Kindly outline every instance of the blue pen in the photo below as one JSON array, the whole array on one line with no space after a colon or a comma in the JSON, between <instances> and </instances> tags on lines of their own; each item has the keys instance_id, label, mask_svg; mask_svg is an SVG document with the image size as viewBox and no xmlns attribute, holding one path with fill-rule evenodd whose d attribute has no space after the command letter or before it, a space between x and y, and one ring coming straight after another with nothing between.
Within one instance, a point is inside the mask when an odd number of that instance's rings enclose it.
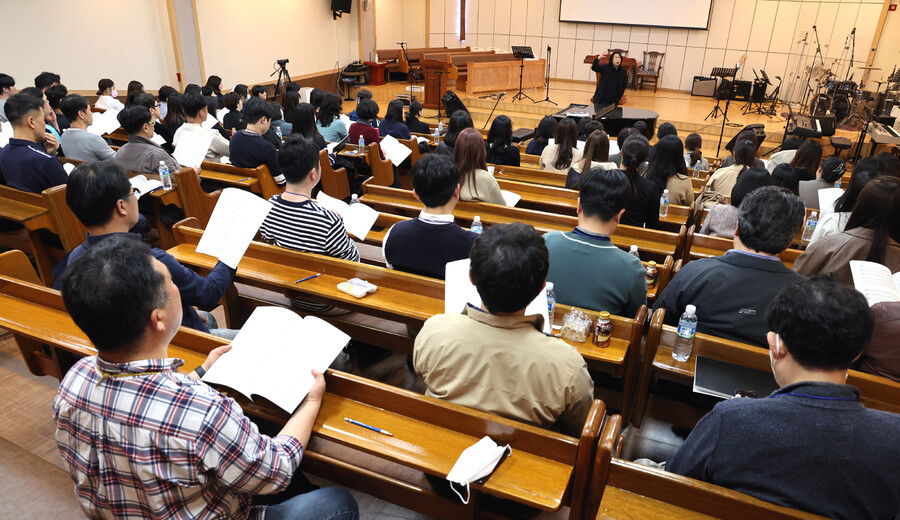
<instances>
[{"instance_id":1,"label":"blue pen","mask_svg":"<svg viewBox=\"0 0 900 520\"><path fill-rule=\"evenodd\" d=\"M372 426L366 424L349 418L345 417L345 421L352 424L374 431L389 436L393 436L393 434L385 430Z\"/></svg>"},{"instance_id":2,"label":"blue pen","mask_svg":"<svg viewBox=\"0 0 900 520\"><path fill-rule=\"evenodd\" d=\"M250 180L254 177L249 177L241 179L240 179L234 182L241 182L249 180Z\"/></svg>"},{"instance_id":3,"label":"blue pen","mask_svg":"<svg viewBox=\"0 0 900 520\"><path fill-rule=\"evenodd\" d=\"M300 279L295 281L294 284L299 283L321 276L322 273L317 273L317 274L309 276L305 278Z\"/></svg>"}]
</instances>

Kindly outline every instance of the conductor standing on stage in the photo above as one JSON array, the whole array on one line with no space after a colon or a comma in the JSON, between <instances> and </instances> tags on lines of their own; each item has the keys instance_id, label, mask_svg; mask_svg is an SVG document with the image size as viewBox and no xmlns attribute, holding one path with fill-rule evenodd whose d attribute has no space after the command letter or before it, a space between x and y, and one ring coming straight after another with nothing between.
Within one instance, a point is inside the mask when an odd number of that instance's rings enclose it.
<instances>
[{"instance_id":1,"label":"conductor standing on stage","mask_svg":"<svg viewBox=\"0 0 900 520\"><path fill-rule=\"evenodd\" d=\"M595 58L590 69L601 74L592 100L596 110L611 104L620 104L619 101L624 96L627 80L627 71L621 67L622 57L619 52L613 52L608 63L600 64L599 57Z\"/></svg>"}]
</instances>

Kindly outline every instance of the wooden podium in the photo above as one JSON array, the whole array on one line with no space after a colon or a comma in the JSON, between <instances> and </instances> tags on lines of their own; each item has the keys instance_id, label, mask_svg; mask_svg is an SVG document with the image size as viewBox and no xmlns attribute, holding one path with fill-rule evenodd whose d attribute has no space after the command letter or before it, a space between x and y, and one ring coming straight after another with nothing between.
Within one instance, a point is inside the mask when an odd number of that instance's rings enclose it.
<instances>
[{"instance_id":1,"label":"wooden podium","mask_svg":"<svg viewBox=\"0 0 900 520\"><path fill-rule=\"evenodd\" d=\"M447 84L451 63L433 60L422 60L419 64L425 77L424 94L424 100L422 104L424 108L437 109L440 107L442 94L447 91Z\"/></svg>"}]
</instances>

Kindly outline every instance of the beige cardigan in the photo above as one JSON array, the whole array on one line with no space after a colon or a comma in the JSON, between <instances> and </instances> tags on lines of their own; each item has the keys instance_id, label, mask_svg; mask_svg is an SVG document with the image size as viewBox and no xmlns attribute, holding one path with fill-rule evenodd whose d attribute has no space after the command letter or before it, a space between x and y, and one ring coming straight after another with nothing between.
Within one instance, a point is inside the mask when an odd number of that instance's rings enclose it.
<instances>
[{"instance_id":1,"label":"beige cardigan","mask_svg":"<svg viewBox=\"0 0 900 520\"><path fill-rule=\"evenodd\" d=\"M485 170L480 169L476 169L474 175L474 182L467 180L461 181L460 192L460 200L465 201L479 201L502 205L505 205L505 201L502 195L501 190L497 182L490 173Z\"/></svg>"}]
</instances>

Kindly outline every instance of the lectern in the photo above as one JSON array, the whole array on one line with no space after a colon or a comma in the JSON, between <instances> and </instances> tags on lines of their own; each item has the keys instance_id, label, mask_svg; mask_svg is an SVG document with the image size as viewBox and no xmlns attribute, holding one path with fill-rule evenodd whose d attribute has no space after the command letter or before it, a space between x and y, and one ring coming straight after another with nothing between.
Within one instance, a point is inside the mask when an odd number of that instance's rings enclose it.
<instances>
[{"instance_id":1,"label":"lectern","mask_svg":"<svg viewBox=\"0 0 900 520\"><path fill-rule=\"evenodd\" d=\"M419 65L425 78L423 107L431 109L439 109L442 95L447 89L447 85L450 63L433 60L421 60Z\"/></svg>"}]
</instances>

